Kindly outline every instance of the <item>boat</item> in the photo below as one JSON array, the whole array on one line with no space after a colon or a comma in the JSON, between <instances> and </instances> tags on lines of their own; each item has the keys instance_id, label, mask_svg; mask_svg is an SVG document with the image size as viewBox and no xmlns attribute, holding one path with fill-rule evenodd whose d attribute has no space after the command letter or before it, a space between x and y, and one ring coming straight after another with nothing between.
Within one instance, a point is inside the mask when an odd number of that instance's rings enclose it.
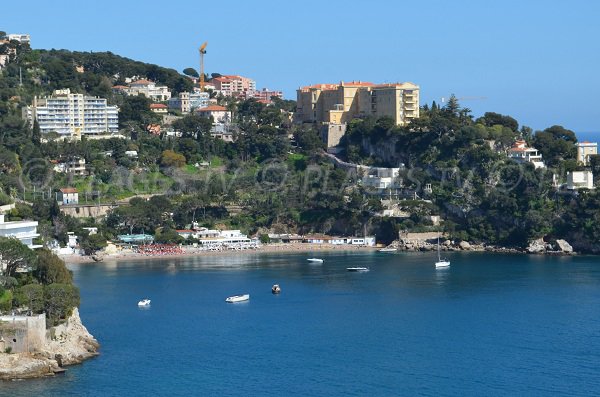
<instances>
[{"instance_id":1,"label":"boat","mask_svg":"<svg viewBox=\"0 0 600 397\"><path fill-rule=\"evenodd\" d=\"M352 272L368 272L370 269L366 267L349 267L345 270Z\"/></svg>"},{"instance_id":2,"label":"boat","mask_svg":"<svg viewBox=\"0 0 600 397\"><path fill-rule=\"evenodd\" d=\"M279 285L278 284L274 284L272 287L272 293L275 294L279 294L281 291L281 289Z\"/></svg>"},{"instance_id":3,"label":"boat","mask_svg":"<svg viewBox=\"0 0 600 397\"><path fill-rule=\"evenodd\" d=\"M439 239L439 235L438 237L437 246L438 260L439 261L435 262L435 267L438 268L442 268L449 267L450 265L450 260L449 262L446 258L442 259L440 253L440 248Z\"/></svg>"},{"instance_id":4,"label":"boat","mask_svg":"<svg viewBox=\"0 0 600 397\"><path fill-rule=\"evenodd\" d=\"M310 262L319 263L323 263L323 259L317 258L308 258L307 260Z\"/></svg>"},{"instance_id":5,"label":"boat","mask_svg":"<svg viewBox=\"0 0 600 397\"><path fill-rule=\"evenodd\" d=\"M396 252L397 250L397 248L382 248L377 251L379 252Z\"/></svg>"},{"instance_id":6,"label":"boat","mask_svg":"<svg viewBox=\"0 0 600 397\"><path fill-rule=\"evenodd\" d=\"M138 302L138 307L145 307L150 306L151 300L146 298L147 299L143 299Z\"/></svg>"},{"instance_id":7,"label":"boat","mask_svg":"<svg viewBox=\"0 0 600 397\"><path fill-rule=\"evenodd\" d=\"M235 303L239 302L248 301L250 297L250 295L248 294L243 294L241 295L237 295L228 297L225 301L229 303Z\"/></svg>"}]
</instances>

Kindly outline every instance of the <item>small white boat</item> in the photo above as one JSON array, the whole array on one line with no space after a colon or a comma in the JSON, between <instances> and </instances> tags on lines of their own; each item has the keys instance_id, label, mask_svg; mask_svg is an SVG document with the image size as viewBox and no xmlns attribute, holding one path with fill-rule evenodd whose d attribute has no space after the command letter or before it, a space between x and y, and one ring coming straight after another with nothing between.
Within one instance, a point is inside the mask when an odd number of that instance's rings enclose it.
<instances>
[{"instance_id":1,"label":"small white boat","mask_svg":"<svg viewBox=\"0 0 600 397\"><path fill-rule=\"evenodd\" d=\"M352 272L368 272L370 269L366 267L349 267L345 270Z\"/></svg>"},{"instance_id":2,"label":"small white boat","mask_svg":"<svg viewBox=\"0 0 600 397\"><path fill-rule=\"evenodd\" d=\"M437 246L438 256L438 260L439 261L435 262L435 267L438 268L442 268L449 267L451 262L444 258L443 260L441 257L440 252L439 235L438 237Z\"/></svg>"},{"instance_id":3,"label":"small white boat","mask_svg":"<svg viewBox=\"0 0 600 397\"><path fill-rule=\"evenodd\" d=\"M308 258L307 261L315 263L323 263L323 259L317 258Z\"/></svg>"},{"instance_id":4,"label":"small white boat","mask_svg":"<svg viewBox=\"0 0 600 397\"><path fill-rule=\"evenodd\" d=\"M275 294L279 294L281 291L281 289L279 285L278 284L274 284L272 287L272 293Z\"/></svg>"},{"instance_id":5,"label":"small white boat","mask_svg":"<svg viewBox=\"0 0 600 397\"><path fill-rule=\"evenodd\" d=\"M225 301L229 303L235 303L239 302L248 301L250 297L250 295L248 294L243 294L241 295L237 295L228 297Z\"/></svg>"},{"instance_id":6,"label":"small white boat","mask_svg":"<svg viewBox=\"0 0 600 397\"><path fill-rule=\"evenodd\" d=\"M145 307L150 306L151 300L146 298L147 299L143 299L138 302L138 306L141 307Z\"/></svg>"},{"instance_id":7,"label":"small white boat","mask_svg":"<svg viewBox=\"0 0 600 397\"><path fill-rule=\"evenodd\" d=\"M396 252L397 250L397 248L382 248L377 251L379 252Z\"/></svg>"}]
</instances>

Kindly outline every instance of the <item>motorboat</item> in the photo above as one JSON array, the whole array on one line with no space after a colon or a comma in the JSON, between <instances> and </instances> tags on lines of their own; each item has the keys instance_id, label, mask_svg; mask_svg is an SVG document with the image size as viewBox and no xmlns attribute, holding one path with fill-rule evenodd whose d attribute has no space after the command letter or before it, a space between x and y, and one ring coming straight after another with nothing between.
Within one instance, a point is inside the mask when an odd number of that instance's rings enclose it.
<instances>
[{"instance_id":1,"label":"motorboat","mask_svg":"<svg viewBox=\"0 0 600 397\"><path fill-rule=\"evenodd\" d=\"M379 252L396 252L397 250L397 248L382 248L377 251Z\"/></svg>"},{"instance_id":2,"label":"motorboat","mask_svg":"<svg viewBox=\"0 0 600 397\"><path fill-rule=\"evenodd\" d=\"M146 298L147 299L143 299L138 302L138 307L146 307L150 306L151 300Z\"/></svg>"},{"instance_id":3,"label":"motorboat","mask_svg":"<svg viewBox=\"0 0 600 397\"><path fill-rule=\"evenodd\" d=\"M345 269L350 272L368 272L370 269L366 267L349 267Z\"/></svg>"},{"instance_id":4,"label":"motorboat","mask_svg":"<svg viewBox=\"0 0 600 397\"><path fill-rule=\"evenodd\" d=\"M250 295L248 294L243 294L241 295L237 295L228 297L225 301L229 303L235 303L239 302L248 301L250 297Z\"/></svg>"},{"instance_id":5,"label":"motorboat","mask_svg":"<svg viewBox=\"0 0 600 397\"><path fill-rule=\"evenodd\" d=\"M308 258L307 261L315 263L323 263L323 259L317 258Z\"/></svg>"},{"instance_id":6,"label":"motorboat","mask_svg":"<svg viewBox=\"0 0 600 397\"><path fill-rule=\"evenodd\" d=\"M438 260L439 261L435 262L435 267L438 268L442 268L449 267L451 262L444 258L443 260L441 257L440 250L439 237L438 235L437 248L438 256Z\"/></svg>"},{"instance_id":7,"label":"motorboat","mask_svg":"<svg viewBox=\"0 0 600 397\"><path fill-rule=\"evenodd\" d=\"M274 284L272 287L272 294L279 294L281 292L281 288L280 288L279 284Z\"/></svg>"}]
</instances>

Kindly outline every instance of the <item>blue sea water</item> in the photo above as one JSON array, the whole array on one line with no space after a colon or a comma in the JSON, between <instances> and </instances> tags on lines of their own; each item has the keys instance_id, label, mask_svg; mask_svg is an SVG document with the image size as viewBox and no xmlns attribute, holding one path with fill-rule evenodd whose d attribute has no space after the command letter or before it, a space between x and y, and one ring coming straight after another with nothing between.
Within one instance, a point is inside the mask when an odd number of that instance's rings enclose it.
<instances>
[{"instance_id":1,"label":"blue sea water","mask_svg":"<svg viewBox=\"0 0 600 397\"><path fill-rule=\"evenodd\" d=\"M142 260L71 266L81 293L81 318L102 345L101 356L69 369L65 375L47 379L0 383L0 394L7 396L238 396L290 395L311 396L416 396L597 395L600 387L600 257L552 257L490 254L452 254L450 269L434 269L435 254L334 252L318 254L325 260L323 264L311 264L305 259L316 254L250 254L246 256L201 257L186 259ZM249 292L250 302L235 304L224 303L226 296ZM369 266L370 273L352 273L345 270L349 266ZM147 296L153 300L150 309L137 308L137 301ZM274 296L269 292L273 283L280 283L283 293Z\"/></svg>"}]
</instances>

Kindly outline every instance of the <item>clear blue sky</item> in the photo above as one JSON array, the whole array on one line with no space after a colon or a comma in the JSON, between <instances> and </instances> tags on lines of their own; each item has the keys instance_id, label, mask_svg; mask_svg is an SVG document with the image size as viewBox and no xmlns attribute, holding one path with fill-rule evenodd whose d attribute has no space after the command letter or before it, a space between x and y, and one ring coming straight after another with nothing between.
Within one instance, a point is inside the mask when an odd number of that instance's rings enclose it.
<instances>
[{"instance_id":1,"label":"clear blue sky","mask_svg":"<svg viewBox=\"0 0 600 397\"><path fill-rule=\"evenodd\" d=\"M258 86L283 90L286 98L295 99L295 88L308 84L357 80L380 82L411 81L421 86L421 104L454 94L458 97L487 97L461 101L478 117L488 110L511 115L523 124L539 130L557 123L576 131L600 132L599 78L600 52L600 2L589 0L556 1L552 0L454 1L429 0L421 1L372 1L340 0L264 1L232 0L226 2L208 1L109 1L89 2L57 0L50 2L35 1L26 7L16 1L3 3L0 29L12 33L31 33L33 48L60 48L84 51L108 51L134 59L174 68L198 67L198 45L207 40L206 72L244 75L255 79Z\"/></svg>"}]
</instances>

